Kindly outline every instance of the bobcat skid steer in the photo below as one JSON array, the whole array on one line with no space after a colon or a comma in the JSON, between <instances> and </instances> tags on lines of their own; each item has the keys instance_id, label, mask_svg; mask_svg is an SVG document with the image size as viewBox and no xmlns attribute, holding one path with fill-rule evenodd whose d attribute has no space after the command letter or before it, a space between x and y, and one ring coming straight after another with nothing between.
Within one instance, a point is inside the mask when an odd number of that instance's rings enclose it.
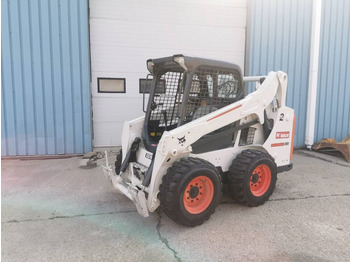
<instances>
[{"instance_id":1,"label":"bobcat skid steer","mask_svg":"<svg viewBox=\"0 0 350 262\"><path fill-rule=\"evenodd\" d=\"M293 142L295 121L294 110L285 106L287 87L287 75L283 72L271 72L264 78L257 77L243 78L240 68L236 65L229 63L180 55L170 57L148 60L147 66L152 78L147 105L144 98L144 116L125 123L122 136L122 148L117 157L115 164L115 173L109 165L107 155L104 170L116 191L123 194L133 201L140 215L146 217L161 205L168 216L175 221L185 226L196 226L208 219L220 202L222 194L222 181L226 179L234 198L237 202L250 206L258 206L268 200L274 189L278 173L292 169ZM245 96L244 85L244 81L260 81L262 85L254 92Z\"/></svg>"}]
</instances>

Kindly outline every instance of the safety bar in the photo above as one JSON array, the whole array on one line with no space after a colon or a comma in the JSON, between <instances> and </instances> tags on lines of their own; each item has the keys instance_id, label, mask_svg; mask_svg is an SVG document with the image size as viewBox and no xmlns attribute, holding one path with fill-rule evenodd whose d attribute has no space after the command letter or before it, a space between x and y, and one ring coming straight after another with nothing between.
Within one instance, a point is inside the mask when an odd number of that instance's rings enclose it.
<instances>
[{"instance_id":1,"label":"safety bar","mask_svg":"<svg viewBox=\"0 0 350 262\"><path fill-rule=\"evenodd\" d=\"M265 76L244 76L243 79L244 82L260 82L267 77Z\"/></svg>"}]
</instances>

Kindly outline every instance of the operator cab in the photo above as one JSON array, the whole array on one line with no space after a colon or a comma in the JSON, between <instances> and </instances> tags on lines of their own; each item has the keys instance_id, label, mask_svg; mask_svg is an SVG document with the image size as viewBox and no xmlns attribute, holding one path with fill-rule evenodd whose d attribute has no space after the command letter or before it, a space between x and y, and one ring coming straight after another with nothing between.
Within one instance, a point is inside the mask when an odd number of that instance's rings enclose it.
<instances>
[{"instance_id":1,"label":"operator cab","mask_svg":"<svg viewBox=\"0 0 350 262\"><path fill-rule=\"evenodd\" d=\"M146 110L144 126L142 134L142 138L145 148L154 154L158 143L165 131L169 131L175 128L190 122L239 100L244 97L244 90L241 70L237 65L220 61L177 55L171 57L149 60L147 62L147 67L153 78L151 84L148 104ZM207 141L200 140L195 143L207 143ZM207 138L212 135L208 133ZM201 151L199 146L197 150Z\"/></svg>"}]
</instances>

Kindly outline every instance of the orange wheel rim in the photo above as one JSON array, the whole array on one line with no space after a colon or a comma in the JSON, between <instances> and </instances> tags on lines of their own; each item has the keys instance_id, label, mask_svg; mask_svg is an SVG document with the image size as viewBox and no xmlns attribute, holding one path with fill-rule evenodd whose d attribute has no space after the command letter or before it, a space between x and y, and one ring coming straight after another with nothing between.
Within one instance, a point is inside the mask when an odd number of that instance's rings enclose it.
<instances>
[{"instance_id":1,"label":"orange wheel rim","mask_svg":"<svg viewBox=\"0 0 350 262\"><path fill-rule=\"evenodd\" d=\"M183 200L184 206L187 211L192 214L197 214L201 213L206 210L212 201L214 194L214 186L212 182L208 177L204 176L198 176L189 182L186 188L184 193Z\"/></svg>"},{"instance_id":2,"label":"orange wheel rim","mask_svg":"<svg viewBox=\"0 0 350 262\"><path fill-rule=\"evenodd\" d=\"M269 187L271 182L271 173L270 169L267 165L263 164L257 166L254 170L250 176L250 182L249 180L251 193L255 196L259 197L265 194Z\"/></svg>"}]
</instances>

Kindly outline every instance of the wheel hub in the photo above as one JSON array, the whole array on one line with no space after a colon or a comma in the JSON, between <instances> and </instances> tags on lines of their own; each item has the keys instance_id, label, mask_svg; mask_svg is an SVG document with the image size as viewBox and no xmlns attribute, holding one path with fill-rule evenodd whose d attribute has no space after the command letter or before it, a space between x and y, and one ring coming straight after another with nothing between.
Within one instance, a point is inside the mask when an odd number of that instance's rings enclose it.
<instances>
[{"instance_id":1,"label":"wheel hub","mask_svg":"<svg viewBox=\"0 0 350 262\"><path fill-rule=\"evenodd\" d=\"M191 188L189 194L190 198L196 198L198 196L199 192L199 188L196 186L192 187Z\"/></svg>"},{"instance_id":2,"label":"wheel hub","mask_svg":"<svg viewBox=\"0 0 350 262\"><path fill-rule=\"evenodd\" d=\"M211 202L214 196L214 186L212 182L208 177L204 176L198 176L191 180L188 184L184 192L183 200L184 206L189 213L194 214L198 214L202 212L207 209Z\"/></svg>"},{"instance_id":3,"label":"wheel hub","mask_svg":"<svg viewBox=\"0 0 350 262\"><path fill-rule=\"evenodd\" d=\"M262 164L258 166L257 166L250 176L250 181L249 186L252 194L257 197L261 196L265 194L269 188L271 181L271 173L270 169L267 165L263 164Z\"/></svg>"},{"instance_id":4,"label":"wheel hub","mask_svg":"<svg viewBox=\"0 0 350 262\"><path fill-rule=\"evenodd\" d=\"M258 182L259 178L259 175L256 173L255 172L252 176L252 180L251 178L252 183L254 183L254 184Z\"/></svg>"}]
</instances>

